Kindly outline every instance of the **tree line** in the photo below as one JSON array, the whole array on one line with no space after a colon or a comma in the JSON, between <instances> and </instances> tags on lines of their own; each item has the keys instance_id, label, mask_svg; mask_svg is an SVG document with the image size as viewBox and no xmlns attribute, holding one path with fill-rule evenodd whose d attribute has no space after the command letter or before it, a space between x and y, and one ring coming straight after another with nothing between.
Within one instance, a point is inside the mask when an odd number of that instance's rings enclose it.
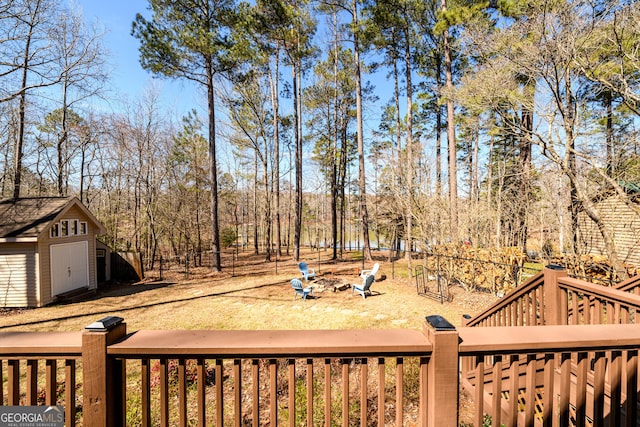
<instances>
[{"instance_id":1,"label":"tree line","mask_svg":"<svg viewBox=\"0 0 640 427\"><path fill-rule=\"evenodd\" d=\"M0 136L2 140L0 188L2 196L77 195L108 228L104 241L117 249L134 249L152 255L160 251L212 250L214 270L221 270L220 251L230 243L246 244L269 259L291 249L296 260L304 243L330 248L335 259L352 243L370 259L372 243L406 253L440 243L465 241L478 246L515 246L524 250L553 250L579 254L584 248L579 238L578 215L583 212L598 226L613 265L621 265L613 237L594 201L597 195L611 191L638 212L629 185L638 182L638 151L640 5L627 1L486 2L455 0L323 0L318 2L283 0L149 0L148 9L132 18L131 39L139 48L141 66L159 77L184 80L206 94L206 109L175 118L160 104L158 91L151 88L135 101L105 103L108 66L100 29L86 24L81 13L60 0L7 0L0 2Z\"/></svg>"}]
</instances>

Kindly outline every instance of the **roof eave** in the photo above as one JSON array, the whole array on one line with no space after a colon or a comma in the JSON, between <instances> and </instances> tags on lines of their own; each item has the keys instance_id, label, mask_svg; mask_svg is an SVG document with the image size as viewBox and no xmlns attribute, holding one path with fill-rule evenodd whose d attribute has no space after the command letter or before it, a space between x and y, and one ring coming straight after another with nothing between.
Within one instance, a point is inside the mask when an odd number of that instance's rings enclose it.
<instances>
[{"instance_id":1,"label":"roof eave","mask_svg":"<svg viewBox=\"0 0 640 427\"><path fill-rule=\"evenodd\" d=\"M36 237L0 237L0 243L36 243L39 239Z\"/></svg>"}]
</instances>

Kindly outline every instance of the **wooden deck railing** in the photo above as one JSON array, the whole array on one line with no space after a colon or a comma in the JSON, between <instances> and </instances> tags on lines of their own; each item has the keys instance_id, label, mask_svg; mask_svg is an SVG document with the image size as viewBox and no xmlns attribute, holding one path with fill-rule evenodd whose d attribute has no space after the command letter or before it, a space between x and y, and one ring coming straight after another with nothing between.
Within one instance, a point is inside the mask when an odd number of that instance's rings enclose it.
<instances>
[{"instance_id":1,"label":"wooden deck railing","mask_svg":"<svg viewBox=\"0 0 640 427\"><path fill-rule=\"evenodd\" d=\"M490 358L486 352L461 361L463 384L479 406L475 414L489 413L500 420L503 415L509 420L508 425L532 425L553 415L556 420L567 420L563 411L570 409L570 424L559 425L636 425L639 386L638 377L637 347L628 350L623 341L624 328L615 329L614 325L624 325L633 335L638 328L636 324L640 310L640 297L635 293L638 288L639 279L632 279L614 288L607 287L568 277L564 268L552 266L474 318L463 319L463 323L475 330L468 337L482 337L482 345L489 345L499 336L496 347L505 350L499 339L507 346L529 339L533 332L535 340L552 339L564 329L558 329L556 325L574 325L583 328L588 337L577 329L571 329L580 343L570 343L571 335L558 335L563 342L552 352L536 352L518 344L518 353L498 351ZM556 407L557 401L547 401L552 394L562 401L559 419ZM528 323L540 325L541 330L517 328ZM500 393L486 392L499 382L502 386ZM554 387L562 383L566 389L554 394ZM526 414L515 411L513 404L523 409ZM515 392L519 395L519 400L509 399ZM607 330L614 335L608 337L600 332ZM607 325L613 329L601 329L599 325ZM464 342L461 346L461 356L465 351ZM486 326L503 326L502 330ZM501 411L495 411L494 407L502 407ZM603 423L605 411L607 422ZM516 417L520 422L513 424Z\"/></svg>"},{"instance_id":2,"label":"wooden deck railing","mask_svg":"<svg viewBox=\"0 0 640 427\"><path fill-rule=\"evenodd\" d=\"M473 318L466 319L465 326L526 326L543 325L545 321L544 296L545 274L541 272L531 278L522 285L502 298L496 303L477 315Z\"/></svg>"},{"instance_id":3,"label":"wooden deck railing","mask_svg":"<svg viewBox=\"0 0 640 427\"><path fill-rule=\"evenodd\" d=\"M30 405L65 406L65 420L76 420L77 363L82 357L82 332L32 332L10 332L0 334L0 371L2 378L0 385L0 404L13 406ZM6 385L6 395L4 390Z\"/></svg>"},{"instance_id":4,"label":"wooden deck railing","mask_svg":"<svg viewBox=\"0 0 640 427\"><path fill-rule=\"evenodd\" d=\"M493 426L634 426L640 425L638 418L638 350L640 346L640 334L636 325L570 325L562 326L505 327L499 328L485 327L459 328L462 385L474 400L474 425L482 427L485 417L489 417Z\"/></svg>"}]
</instances>

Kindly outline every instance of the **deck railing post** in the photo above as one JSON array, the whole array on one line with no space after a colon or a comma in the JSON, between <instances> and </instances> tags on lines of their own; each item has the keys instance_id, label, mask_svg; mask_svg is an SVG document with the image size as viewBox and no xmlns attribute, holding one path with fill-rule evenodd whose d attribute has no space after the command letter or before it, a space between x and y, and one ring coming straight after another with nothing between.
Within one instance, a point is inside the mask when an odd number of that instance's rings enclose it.
<instances>
[{"instance_id":1,"label":"deck railing post","mask_svg":"<svg viewBox=\"0 0 640 427\"><path fill-rule=\"evenodd\" d=\"M445 319L437 316L427 316L424 325L423 330L433 347L428 366L427 381L427 427L458 427L459 377L459 334L455 327Z\"/></svg>"},{"instance_id":2,"label":"deck railing post","mask_svg":"<svg viewBox=\"0 0 640 427\"><path fill-rule=\"evenodd\" d=\"M560 320L561 313L560 300L560 293L558 283L559 279L567 276L567 271L564 266L556 265L549 265L544 268L544 312L545 325L559 325L563 323Z\"/></svg>"},{"instance_id":3,"label":"deck railing post","mask_svg":"<svg viewBox=\"0 0 640 427\"><path fill-rule=\"evenodd\" d=\"M91 324L85 328L82 338L83 401L83 424L87 426L102 427L123 426L125 419L124 408L123 381L123 362L107 357L107 347L126 335L126 325L121 317L109 316Z\"/></svg>"}]
</instances>

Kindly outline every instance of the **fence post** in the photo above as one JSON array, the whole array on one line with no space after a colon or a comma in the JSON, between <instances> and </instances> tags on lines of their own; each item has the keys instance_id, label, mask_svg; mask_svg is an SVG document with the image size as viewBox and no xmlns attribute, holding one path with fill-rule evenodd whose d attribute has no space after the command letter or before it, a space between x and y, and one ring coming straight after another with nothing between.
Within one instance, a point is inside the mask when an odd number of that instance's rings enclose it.
<instances>
[{"instance_id":1,"label":"fence post","mask_svg":"<svg viewBox=\"0 0 640 427\"><path fill-rule=\"evenodd\" d=\"M126 325L121 317L108 316L85 327L82 338L83 400L83 425L97 427L108 427L125 425L123 382L124 378L124 365L122 361L112 359L107 356L107 347L126 335Z\"/></svg>"},{"instance_id":2,"label":"fence post","mask_svg":"<svg viewBox=\"0 0 640 427\"><path fill-rule=\"evenodd\" d=\"M426 316L423 331L432 345L432 353L428 364L427 383L427 427L458 427L459 379L459 333L452 324L439 315Z\"/></svg>"},{"instance_id":3,"label":"fence post","mask_svg":"<svg viewBox=\"0 0 640 427\"><path fill-rule=\"evenodd\" d=\"M567 276L567 271L564 266L556 265L549 265L544 268L543 274L544 286L544 319L545 325L560 325L560 296L558 284L558 279Z\"/></svg>"}]
</instances>

